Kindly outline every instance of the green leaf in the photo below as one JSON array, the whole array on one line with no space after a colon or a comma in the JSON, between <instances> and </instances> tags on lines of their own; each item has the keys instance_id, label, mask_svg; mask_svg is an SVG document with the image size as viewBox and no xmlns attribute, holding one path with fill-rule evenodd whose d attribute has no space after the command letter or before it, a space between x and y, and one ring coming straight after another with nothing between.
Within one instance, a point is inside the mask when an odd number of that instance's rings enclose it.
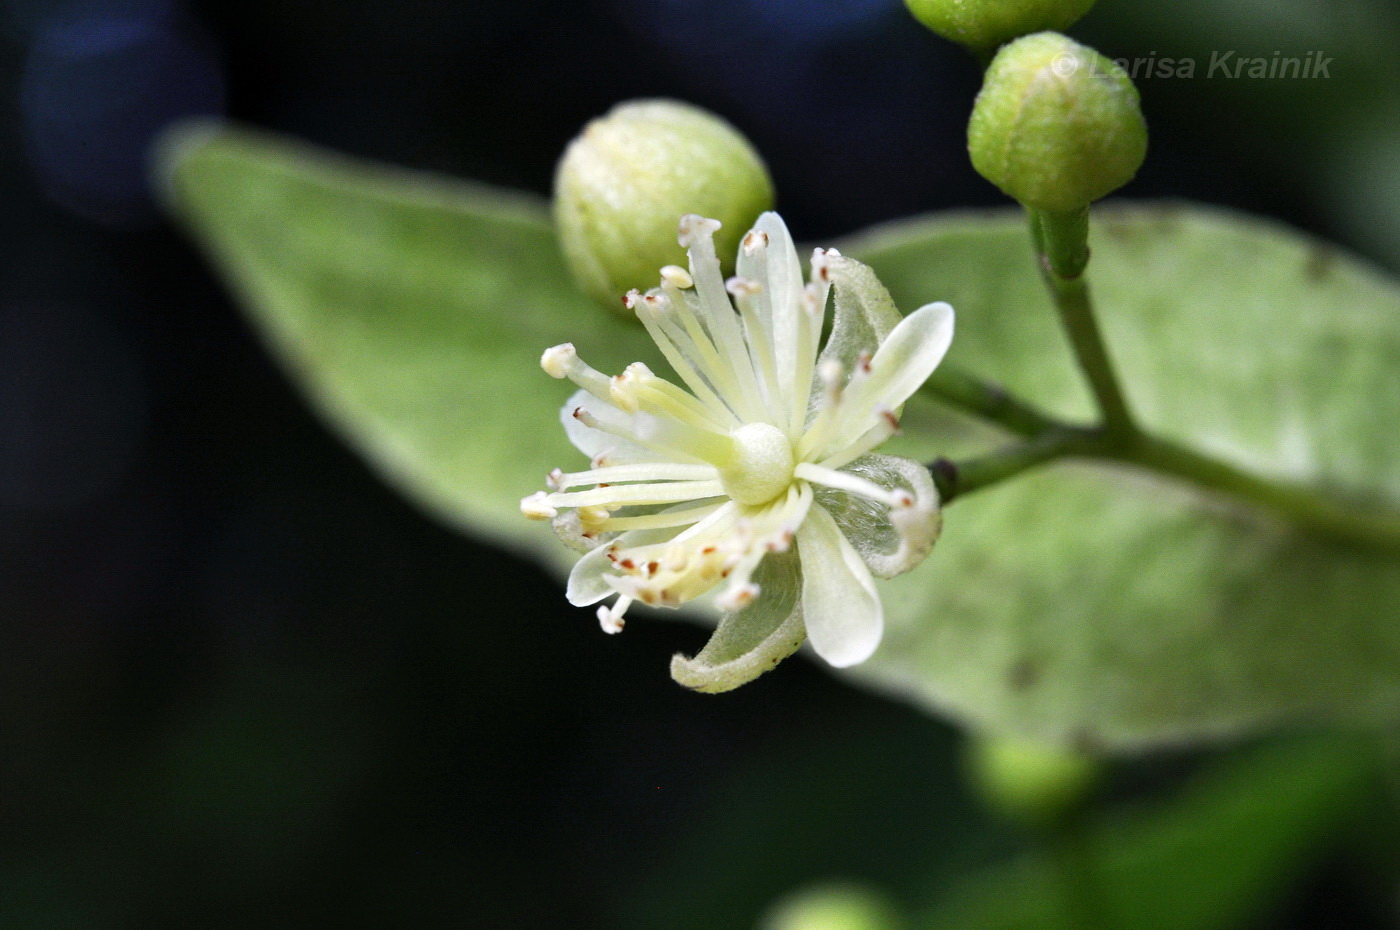
<instances>
[{"instance_id":1,"label":"green leaf","mask_svg":"<svg viewBox=\"0 0 1400 930\"><path fill-rule=\"evenodd\" d=\"M432 512L478 537L535 554L562 568L576 559L546 526L521 519L518 499L542 486L548 468L583 464L560 427L559 410L574 388L551 380L538 365L544 348L574 339L591 363L613 372L655 351L642 330L594 304L577 290L565 270L544 204L531 197L410 172L365 165L303 145L248 131L199 124L176 131L162 146L160 165L168 203L204 248L283 364L323 415L397 487Z\"/></svg>"},{"instance_id":2,"label":"green leaf","mask_svg":"<svg viewBox=\"0 0 1400 930\"><path fill-rule=\"evenodd\" d=\"M923 566L883 587L887 636L872 661L849 671L861 680L984 729L1111 751L1229 735L1291 719L1384 723L1400 717L1400 566L1395 558L1327 543L1222 496L1130 468L1070 462L1056 464L959 501L946 512L943 538ZM1400 508L1400 289L1357 261L1274 224L1215 209L1171 205L1109 208L1096 214L1090 274L1108 344L1145 427L1260 475L1309 483L1365 507ZM1088 420L1094 411L1034 268L1020 217L1001 213L920 220L879 230L842 246L843 252L872 264L901 307L946 298L959 314L950 363L1002 382L1017 394L1071 419ZM924 409L917 420L906 410L906 452L957 456L989 451L1007 439Z\"/></svg>"},{"instance_id":3,"label":"green leaf","mask_svg":"<svg viewBox=\"0 0 1400 930\"><path fill-rule=\"evenodd\" d=\"M1360 811L1374 772L1374 761L1366 750L1343 742L1295 741L1259 748L1201 776L1178 796L1149 810L1106 816L1061 840L1067 844L1056 861L1032 855L993 869L939 896L939 905L914 925L924 930L1068 930L1084 926L1105 926L1128 930L1227 930L1247 925L1292 886L1297 877Z\"/></svg>"},{"instance_id":4,"label":"green leaf","mask_svg":"<svg viewBox=\"0 0 1400 930\"><path fill-rule=\"evenodd\" d=\"M1113 751L1234 734L1289 719L1393 721L1400 715L1400 564L1330 545L1229 500L1128 468L1072 462L1051 467L957 502L948 512L943 539L921 568L881 586L888 630L873 660L850 671L858 680L986 730ZM541 202L517 195L359 163L251 132L205 127L180 131L162 149L168 202L209 253L275 353L329 421L404 493L464 530L564 567L574 558L545 527L519 518L518 499L540 487L546 469L580 461L559 427L558 410L571 391L538 370L541 350L568 340L603 371L658 357L641 329L592 305L568 280ZM1108 340L1143 423L1163 434L1259 474L1309 482L1367 505L1400 506L1400 291L1370 270L1322 245L1270 224L1221 211L1174 206L1100 211L1090 272ZM843 252L872 265L903 309L946 298L959 314L951 362L993 378L1061 415L1086 419L1093 410L1035 273L1021 219L1009 213L914 221L844 243ZM903 410L904 438L885 451L930 457L987 452L1006 437L917 396Z\"/></svg>"}]
</instances>

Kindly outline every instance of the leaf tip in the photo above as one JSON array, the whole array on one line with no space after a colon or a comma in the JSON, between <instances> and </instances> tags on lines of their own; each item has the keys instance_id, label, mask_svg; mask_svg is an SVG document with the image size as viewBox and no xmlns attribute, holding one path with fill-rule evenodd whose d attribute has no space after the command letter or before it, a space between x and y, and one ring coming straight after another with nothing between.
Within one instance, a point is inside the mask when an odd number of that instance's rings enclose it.
<instances>
[{"instance_id":1,"label":"leaf tip","mask_svg":"<svg viewBox=\"0 0 1400 930\"><path fill-rule=\"evenodd\" d=\"M176 122L163 130L152 144L148 159L150 188L155 199L168 210L174 212L178 200L180 171L195 154L227 131L225 122L219 118L201 117Z\"/></svg>"}]
</instances>

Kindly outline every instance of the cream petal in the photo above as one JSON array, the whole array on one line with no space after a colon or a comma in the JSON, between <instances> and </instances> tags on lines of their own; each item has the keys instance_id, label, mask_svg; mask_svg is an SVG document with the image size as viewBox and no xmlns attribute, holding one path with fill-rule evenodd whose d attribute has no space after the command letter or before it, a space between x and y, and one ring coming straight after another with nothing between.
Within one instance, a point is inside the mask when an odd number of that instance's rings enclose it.
<instances>
[{"instance_id":1,"label":"cream petal","mask_svg":"<svg viewBox=\"0 0 1400 930\"><path fill-rule=\"evenodd\" d=\"M577 449L592 460L605 453L610 464L623 464L653 461L657 458L656 454L639 444L585 425L574 416L574 411L581 406L599 420L621 426L630 425L629 415L608 403L597 398L584 389L572 394L560 410L560 418L567 437Z\"/></svg>"},{"instance_id":2,"label":"cream petal","mask_svg":"<svg viewBox=\"0 0 1400 930\"><path fill-rule=\"evenodd\" d=\"M879 644L883 631L883 611L870 572L859 555L845 538L830 515L821 506L813 506L796 539L802 570L802 593L803 615L809 639L818 655L836 668L858 664L868 658Z\"/></svg>"},{"instance_id":3,"label":"cream petal","mask_svg":"<svg viewBox=\"0 0 1400 930\"><path fill-rule=\"evenodd\" d=\"M892 510L884 504L861 496L829 488L816 488L816 500L833 518L841 531L876 577L891 578L913 568L927 556L938 537L942 523L939 496L926 466L905 457L867 453L840 470L865 479L887 490L906 490L913 496L913 506Z\"/></svg>"},{"instance_id":4,"label":"cream petal","mask_svg":"<svg viewBox=\"0 0 1400 930\"><path fill-rule=\"evenodd\" d=\"M607 556L608 545L600 545L582 556L575 564L569 575L566 591L566 599L575 606L586 606L594 604L617 592L604 581L611 572L611 562Z\"/></svg>"},{"instance_id":5,"label":"cream petal","mask_svg":"<svg viewBox=\"0 0 1400 930\"><path fill-rule=\"evenodd\" d=\"M619 592L606 581L610 577L616 577L617 573L608 557L609 550L615 547L625 548L658 543L676 536L680 530L676 528L633 530L619 534L615 539L602 543L585 554L575 563L567 582L566 597L573 606L589 606Z\"/></svg>"},{"instance_id":6,"label":"cream petal","mask_svg":"<svg viewBox=\"0 0 1400 930\"><path fill-rule=\"evenodd\" d=\"M880 345L869 363L869 372L852 384L844 397L835 428L826 444L827 451L834 452L853 443L882 417L882 411L895 412L921 386L942 360L952 341L954 325L954 310L948 303L939 302L923 306L903 319Z\"/></svg>"},{"instance_id":7,"label":"cream petal","mask_svg":"<svg viewBox=\"0 0 1400 930\"><path fill-rule=\"evenodd\" d=\"M753 578L760 587L761 595L743 609L725 614L705 647L694 658L678 654L672 657L671 672L674 681L695 690L712 693L731 690L770 670L799 648L804 638L802 605L799 600L798 563L795 553L790 551L766 556Z\"/></svg>"},{"instance_id":8,"label":"cream petal","mask_svg":"<svg viewBox=\"0 0 1400 930\"><path fill-rule=\"evenodd\" d=\"M830 335L821 354L822 362L835 361L846 376L853 371L862 352L871 355L903 319L888 291L869 267L847 256L829 255L826 262L833 293L833 321Z\"/></svg>"}]
</instances>

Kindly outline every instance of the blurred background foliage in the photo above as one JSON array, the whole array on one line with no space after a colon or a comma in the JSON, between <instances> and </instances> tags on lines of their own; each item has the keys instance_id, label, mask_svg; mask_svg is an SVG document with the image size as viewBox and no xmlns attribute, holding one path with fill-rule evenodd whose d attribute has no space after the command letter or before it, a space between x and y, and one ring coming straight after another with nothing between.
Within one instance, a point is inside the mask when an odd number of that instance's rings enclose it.
<instances>
[{"instance_id":1,"label":"blurred background foliage","mask_svg":"<svg viewBox=\"0 0 1400 930\"><path fill-rule=\"evenodd\" d=\"M3 0L0 4L4 270L0 299L0 927L324 926L722 928L752 926L780 896L818 881L858 882L918 926L1060 926L1066 918L1055 868L1031 839L985 812L963 782L958 734L905 708L843 686L814 665L793 661L759 684L719 699L685 693L666 677L666 656L698 647L704 633L679 624L640 623L609 639L539 569L449 533L398 500L311 417L188 245L158 218L146 190L145 151L156 129L179 115L221 113L356 154L546 193L557 154L585 121L623 98L669 94L716 110L745 132L767 159L793 232L808 242L924 210L1001 202L967 165L963 129L979 73L964 52L922 31L895 0L593 0L566 8L543 0L321 4L312 0ZM1139 79L1153 140L1147 165L1127 197L1189 196L1273 215L1400 269L1400 13L1386 0L1246 2L1103 0L1073 33L1113 58L1196 58L1194 79ZM1372 757L1345 744L1286 744L1145 758L1115 770L1079 849L1100 864L1114 920L1127 927L1396 927L1397 823L1374 781ZM1207 78L1212 52L1245 56L1319 52L1334 59L1325 81Z\"/></svg>"}]
</instances>

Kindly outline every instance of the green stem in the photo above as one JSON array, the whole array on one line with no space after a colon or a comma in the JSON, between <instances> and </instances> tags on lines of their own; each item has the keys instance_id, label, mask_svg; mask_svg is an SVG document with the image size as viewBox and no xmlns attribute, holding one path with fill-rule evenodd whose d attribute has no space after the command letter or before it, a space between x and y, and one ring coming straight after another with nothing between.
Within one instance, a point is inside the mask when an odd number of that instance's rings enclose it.
<instances>
[{"instance_id":1,"label":"green stem","mask_svg":"<svg viewBox=\"0 0 1400 930\"><path fill-rule=\"evenodd\" d=\"M1012 396L1000 385L980 379L944 362L923 386L923 391L951 405L973 413L998 424L1015 434L1027 437L1037 435L1048 430L1061 428L1063 424L1031 405Z\"/></svg>"},{"instance_id":2,"label":"green stem","mask_svg":"<svg viewBox=\"0 0 1400 930\"><path fill-rule=\"evenodd\" d=\"M1055 827L1045 839L1045 845L1061 891L1068 926L1077 930L1111 930L1117 923L1109 914L1101 883L1097 874L1097 861L1087 832L1078 816L1072 816L1069 820Z\"/></svg>"},{"instance_id":3,"label":"green stem","mask_svg":"<svg viewBox=\"0 0 1400 930\"><path fill-rule=\"evenodd\" d=\"M1353 507L1306 486L1263 478L1165 439L1143 432L1133 420L1097 327L1083 273L1089 259L1087 243L1088 209L1063 214L1029 210L1032 242L1041 261L1043 275L1081 367L1091 385L1102 414L1102 425L1091 428L1070 425L1009 394L1004 388L945 365L927 383L923 391L951 405L998 424L1025 441L996 452L958 463L941 458L929 467L944 504L1054 460L1071 456L1129 464L1197 485L1270 510L1302 528L1333 541L1391 553L1400 553L1400 512Z\"/></svg>"},{"instance_id":4,"label":"green stem","mask_svg":"<svg viewBox=\"0 0 1400 930\"><path fill-rule=\"evenodd\" d=\"M1335 541L1356 544L1369 548L1400 551L1400 514L1383 510L1363 510L1329 498L1306 486L1261 478L1185 447L1153 436L1140 434L1133 442L1111 449L1104 457L1141 466L1154 471L1186 479L1202 487L1217 490L1282 514L1294 523Z\"/></svg>"},{"instance_id":5,"label":"green stem","mask_svg":"<svg viewBox=\"0 0 1400 930\"><path fill-rule=\"evenodd\" d=\"M955 463L947 459L939 459L929 466L943 506L957 498L1024 472L1049 461L1072 454L1091 454L1095 443L1093 434L1074 428L1058 426L1047 430L1023 442L984 456Z\"/></svg>"},{"instance_id":6,"label":"green stem","mask_svg":"<svg viewBox=\"0 0 1400 930\"><path fill-rule=\"evenodd\" d=\"M1068 213L1030 211L1033 244L1040 260L1042 275L1080 365L1095 395L1107 430L1124 436L1137 432L1094 315L1088 287L1083 275L1089 259L1088 240L1088 207Z\"/></svg>"},{"instance_id":7,"label":"green stem","mask_svg":"<svg viewBox=\"0 0 1400 930\"><path fill-rule=\"evenodd\" d=\"M1037 413L1052 425L1030 435L1024 441L993 453L956 463L942 458L929 467L944 504L1032 469L1045 463L1070 456L1132 465L1196 485L1272 511L1300 527L1332 541L1392 553L1400 552L1400 512L1354 507L1303 485L1263 478L1170 441L1138 431L1123 437L1104 428L1076 427ZM1008 397L1012 422L1020 424L1030 407ZM988 405L964 406L950 393L935 392L940 398L975 413L984 413Z\"/></svg>"}]
</instances>

